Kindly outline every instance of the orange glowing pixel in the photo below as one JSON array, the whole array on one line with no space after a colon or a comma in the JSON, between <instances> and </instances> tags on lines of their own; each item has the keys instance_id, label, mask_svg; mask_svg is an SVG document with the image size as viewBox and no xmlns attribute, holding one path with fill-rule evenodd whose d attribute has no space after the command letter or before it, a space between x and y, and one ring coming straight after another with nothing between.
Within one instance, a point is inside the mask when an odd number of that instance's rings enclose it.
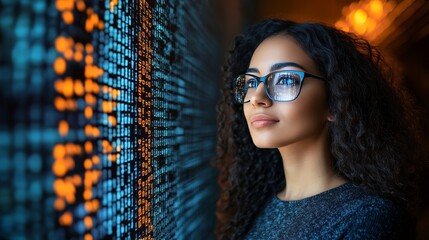
<instances>
[{"instance_id":1,"label":"orange glowing pixel","mask_svg":"<svg viewBox=\"0 0 429 240\"><path fill-rule=\"evenodd\" d=\"M54 70L56 73L60 75L65 73L66 69L66 63L64 59L60 57L58 58L54 61Z\"/></svg>"},{"instance_id":2,"label":"orange glowing pixel","mask_svg":"<svg viewBox=\"0 0 429 240\"><path fill-rule=\"evenodd\" d=\"M77 104L76 100L71 99L67 99L66 102L66 109L71 110L76 110L77 108Z\"/></svg>"},{"instance_id":3,"label":"orange glowing pixel","mask_svg":"<svg viewBox=\"0 0 429 240\"><path fill-rule=\"evenodd\" d=\"M59 160L58 160L54 162L52 166L52 170L55 175L60 177L65 175L67 172L67 168L63 161Z\"/></svg>"},{"instance_id":4,"label":"orange glowing pixel","mask_svg":"<svg viewBox=\"0 0 429 240\"><path fill-rule=\"evenodd\" d=\"M76 7L78 11L83 12L85 10L86 6L84 1L82 0L78 0L76 3Z\"/></svg>"},{"instance_id":5,"label":"orange glowing pixel","mask_svg":"<svg viewBox=\"0 0 429 240\"><path fill-rule=\"evenodd\" d=\"M74 16L72 12L70 11L65 11L62 13L62 17L65 23L69 25L73 23L74 21Z\"/></svg>"},{"instance_id":6,"label":"orange glowing pixel","mask_svg":"<svg viewBox=\"0 0 429 240\"><path fill-rule=\"evenodd\" d=\"M65 203L63 199L57 198L54 202L54 209L58 211L60 211L64 209L65 207Z\"/></svg>"},{"instance_id":7,"label":"orange glowing pixel","mask_svg":"<svg viewBox=\"0 0 429 240\"><path fill-rule=\"evenodd\" d=\"M71 197L74 197L74 195L76 191L75 187L72 182L63 180L64 179L57 179L54 181L54 185L53 187L54 191L57 195L57 196L68 199Z\"/></svg>"},{"instance_id":8,"label":"orange glowing pixel","mask_svg":"<svg viewBox=\"0 0 429 240\"><path fill-rule=\"evenodd\" d=\"M73 184L76 186L80 186L82 183L82 179L80 175L75 174L72 179Z\"/></svg>"},{"instance_id":9,"label":"orange glowing pixel","mask_svg":"<svg viewBox=\"0 0 429 240\"><path fill-rule=\"evenodd\" d=\"M69 212L65 212L59 219L59 221L60 225L65 226L70 226L73 222L73 217L71 213Z\"/></svg>"},{"instance_id":10,"label":"orange glowing pixel","mask_svg":"<svg viewBox=\"0 0 429 240\"><path fill-rule=\"evenodd\" d=\"M60 111L64 111L66 108L66 101L61 97L55 97L54 101L54 105L57 110Z\"/></svg>"},{"instance_id":11,"label":"orange glowing pixel","mask_svg":"<svg viewBox=\"0 0 429 240\"><path fill-rule=\"evenodd\" d=\"M69 48L69 44L68 40L64 37L62 36L60 36L56 38L55 43L55 47L57 51L61 53L65 52L65 50Z\"/></svg>"},{"instance_id":12,"label":"orange glowing pixel","mask_svg":"<svg viewBox=\"0 0 429 240\"><path fill-rule=\"evenodd\" d=\"M95 137L99 137L100 136L100 132L98 128L97 127L93 127L93 136Z\"/></svg>"},{"instance_id":13,"label":"orange glowing pixel","mask_svg":"<svg viewBox=\"0 0 429 240\"><path fill-rule=\"evenodd\" d=\"M87 106L87 108L86 106L84 110L84 114L86 118L87 119L88 119L92 118L93 114L93 109L91 107ZM89 135L87 134L87 136L91 136Z\"/></svg>"},{"instance_id":14,"label":"orange glowing pixel","mask_svg":"<svg viewBox=\"0 0 429 240\"><path fill-rule=\"evenodd\" d=\"M65 149L64 145L60 144L56 144L53 149L53 154L54 158L64 158L64 157L66 154L66 147Z\"/></svg>"},{"instance_id":15,"label":"orange glowing pixel","mask_svg":"<svg viewBox=\"0 0 429 240\"><path fill-rule=\"evenodd\" d=\"M84 50L84 46L81 42L77 42L75 45L75 50L78 52L83 52Z\"/></svg>"},{"instance_id":16,"label":"orange glowing pixel","mask_svg":"<svg viewBox=\"0 0 429 240\"><path fill-rule=\"evenodd\" d=\"M74 7L74 0L56 0L56 6L57 10L61 12L67 10L72 10Z\"/></svg>"},{"instance_id":17,"label":"orange glowing pixel","mask_svg":"<svg viewBox=\"0 0 429 240\"><path fill-rule=\"evenodd\" d=\"M90 136L91 136L92 130L92 126L90 124L86 124L88 125L85 125L84 129L85 131L85 135Z\"/></svg>"},{"instance_id":18,"label":"orange glowing pixel","mask_svg":"<svg viewBox=\"0 0 429 240\"><path fill-rule=\"evenodd\" d=\"M116 118L113 116L109 115L108 117L108 121L111 126L115 127L117 123Z\"/></svg>"},{"instance_id":19,"label":"orange glowing pixel","mask_svg":"<svg viewBox=\"0 0 429 240\"><path fill-rule=\"evenodd\" d=\"M95 105L97 100L93 95L89 94L85 94L85 102L89 105Z\"/></svg>"},{"instance_id":20,"label":"orange glowing pixel","mask_svg":"<svg viewBox=\"0 0 429 240\"><path fill-rule=\"evenodd\" d=\"M63 82L62 87L62 93L65 97L69 98L73 96L74 86L73 79L70 77L66 77Z\"/></svg>"},{"instance_id":21,"label":"orange glowing pixel","mask_svg":"<svg viewBox=\"0 0 429 240\"><path fill-rule=\"evenodd\" d=\"M84 92L84 87L82 81L78 79L76 79L74 83L74 93L78 96L83 96Z\"/></svg>"},{"instance_id":22,"label":"orange glowing pixel","mask_svg":"<svg viewBox=\"0 0 429 240\"><path fill-rule=\"evenodd\" d=\"M103 101L102 104L102 111L107 113L111 113L113 109L113 105L112 102L108 101Z\"/></svg>"},{"instance_id":23,"label":"orange glowing pixel","mask_svg":"<svg viewBox=\"0 0 429 240\"><path fill-rule=\"evenodd\" d=\"M114 162L117 160L117 155L115 154L109 154L108 156L108 160Z\"/></svg>"},{"instance_id":24,"label":"orange glowing pixel","mask_svg":"<svg viewBox=\"0 0 429 240\"><path fill-rule=\"evenodd\" d=\"M69 48L65 50L64 54L63 54L65 59L69 61L73 59L74 53L72 49L70 48Z\"/></svg>"},{"instance_id":25,"label":"orange glowing pixel","mask_svg":"<svg viewBox=\"0 0 429 240\"><path fill-rule=\"evenodd\" d=\"M77 144L72 143L68 143L65 145L66 151L66 153L69 155L76 155L81 153L82 151L81 147Z\"/></svg>"},{"instance_id":26,"label":"orange glowing pixel","mask_svg":"<svg viewBox=\"0 0 429 240\"><path fill-rule=\"evenodd\" d=\"M89 54L93 53L93 49L94 51L93 46L89 43L85 45L85 49L88 54Z\"/></svg>"},{"instance_id":27,"label":"orange glowing pixel","mask_svg":"<svg viewBox=\"0 0 429 240\"><path fill-rule=\"evenodd\" d=\"M72 157L68 157L70 156L66 157L63 160L65 161L63 162L68 170L71 170L75 168L75 162Z\"/></svg>"},{"instance_id":28,"label":"orange glowing pixel","mask_svg":"<svg viewBox=\"0 0 429 240\"><path fill-rule=\"evenodd\" d=\"M116 89L113 89L111 93L113 98L116 99L120 94L120 90Z\"/></svg>"},{"instance_id":29,"label":"orange glowing pixel","mask_svg":"<svg viewBox=\"0 0 429 240\"><path fill-rule=\"evenodd\" d=\"M69 130L69 126L67 121L63 120L62 119L59 123L59 132L61 136L66 136Z\"/></svg>"},{"instance_id":30,"label":"orange glowing pixel","mask_svg":"<svg viewBox=\"0 0 429 240\"><path fill-rule=\"evenodd\" d=\"M91 199L92 195L92 191L90 190L85 190L83 193L83 197L86 201L87 200Z\"/></svg>"},{"instance_id":31,"label":"orange glowing pixel","mask_svg":"<svg viewBox=\"0 0 429 240\"><path fill-rule=\"evenodd\" d=\"M89 65L93 64L93 57L91 55L87 55L86 57L85 55L85 64Z\"/></svg>"},{"instance_id":32,"label":"orange glowing pixel","mask_svg":"<svg viewBox=\"0 0 429 240\"><path fill-rule=\"evenodd\" d=\"M74 60L77 62L79 62L83 60L83 56L82 52L76 51L78 52L75 52L74 56Z\"/></svg>"},{"instance_id":33,"label":"orange glowing pixel","mask_svg":"<svg viewBox=\"0 0 429 240\"><path fill-rule=\"evenodd\" d=\"M92 161L90 159L86 159L84 162L84 168L88 170L92 168Z\"/></svg>"},{"instance_id":34,"label":"orange glowing pixel","mask_svg":"<svg viewBox=\"0 0 429 240\"><path fill-rule=\"evenodd\" d=\"M97 156L95 155L92 157L92 161L94 165L98 165L100 162L100 158Z\"/></svg>"},{"instance_id":35,"label":"orange glowing pixel","mask_svg":"<svg viewBox=\"0 0 429 240\"><path fill-rule=\"evenodd\" d=\"M93 236L89 233L86 233L84 236L84 240L93 240Z\"/></svg>"},{"instance_id":36,"label":"orange glowing pixel","mask_svg":"<svg viewBox=\"0 0 429 240\"><path fill-rule=\"evenodd\" d=\"M118 1L116 0L111 0L109 4L110 9L111 13L114 9L115 7L116 6L118 5Z\"/></svg>"},{"instance_id":37,"label":"orange glowing pixel","mask_svg":"<svg viewBox=\"0 0 429 240\"><path fill-rule=\"evenodd\" d=\"M92 142L88 141L86 141L84 145L85 151L88 155L89 154L93 151L93 146Z\"/></svg>"}]
</instances>

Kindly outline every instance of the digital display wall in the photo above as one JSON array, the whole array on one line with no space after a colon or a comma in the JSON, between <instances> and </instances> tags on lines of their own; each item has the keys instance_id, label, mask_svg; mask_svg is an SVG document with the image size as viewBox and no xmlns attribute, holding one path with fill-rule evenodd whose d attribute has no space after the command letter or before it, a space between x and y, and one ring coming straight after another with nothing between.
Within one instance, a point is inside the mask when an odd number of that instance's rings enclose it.
<instances>
[{"instance_id":1,"label":"digital display wall","mask_svg":"<svg viewBox=\"0 0 429 240\"><path fill-rule=\"evenodd\" d=\"M0 239L213 239L216 197L215 172L210 163L214 156L216 125L215 105L218 97L219 63L220 47L215 33L216 19L211 1L120 0L86 1L82 0L0 0L0 82L1 86L0 159Z\"/></svg>"}]
</instances>

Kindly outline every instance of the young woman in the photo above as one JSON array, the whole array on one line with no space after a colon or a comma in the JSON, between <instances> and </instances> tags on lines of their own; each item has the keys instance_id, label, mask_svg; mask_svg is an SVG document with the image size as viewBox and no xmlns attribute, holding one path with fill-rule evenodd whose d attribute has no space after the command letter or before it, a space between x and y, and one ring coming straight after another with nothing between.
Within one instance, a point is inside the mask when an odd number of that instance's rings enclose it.
<instances>
[{"instance_id":1,"label":"young woman","mask_svg":"<svg viewBox=\"0 0 429 240\"><path fill-rule=\"evenodd\" d=\"M220 170L219 183L222 191L217 203L217 225L216 232L218 239L392 239L413 238L414 228L414 213L418 160L412 153L416 143L410 109L393 84L392 75L379 52L366 41L355 36L321 24L301 24L289 21L272 19L254 25L236 39L228 60L226 82L218 109L219 132L217 166Z\"/></svg>"}]
</instances>

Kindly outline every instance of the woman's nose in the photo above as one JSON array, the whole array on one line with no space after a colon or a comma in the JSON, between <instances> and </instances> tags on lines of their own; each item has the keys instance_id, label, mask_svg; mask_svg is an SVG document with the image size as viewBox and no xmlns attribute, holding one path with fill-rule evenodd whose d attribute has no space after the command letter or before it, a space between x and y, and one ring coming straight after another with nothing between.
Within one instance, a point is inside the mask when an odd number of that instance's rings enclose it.
<instances>
[{"instance_id":1,"label":"woman's nose","mask_svg":"<svg viewBox=\"0 0 429 240\"><path fill-rule=\"evenodd\" d=\"M267 95L265 87L265 83L261 82L257 87L252 96L250 100L251 104L255 106L263 106L268 107L266 106L271 106L272 102L272 101Z\"/></svg>"}]
</instances>

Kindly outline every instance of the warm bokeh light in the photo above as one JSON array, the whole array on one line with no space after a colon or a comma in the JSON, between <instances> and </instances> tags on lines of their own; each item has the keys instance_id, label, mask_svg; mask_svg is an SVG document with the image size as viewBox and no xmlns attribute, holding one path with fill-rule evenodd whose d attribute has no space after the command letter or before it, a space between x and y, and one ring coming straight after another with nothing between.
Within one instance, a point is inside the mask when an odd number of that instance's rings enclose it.
<instances>
[{"instance_id":1,"label":"warm bokeh light","mask_svg":"<svg viewBox=\"0 0 429 240\"><path fill-rule=\"evenodd\" d=\"M90 233L86 233L84 236L84 240L93 240L93 238L91 234Z\"/></svg>"},{"instance_id":2,"label":"warm bokeh light","mask_svg":"<svg viewBox=\"0 0 429 240\"><path fill-rule=\"evenodd\" d=\"M68 211L64 213L59 219L59 221L60 225L65 226L70 226L73 222L73 214L72 216L71 212Z\"/></svg>"},{"instance_id":3,"label":"warm bokeh light","mask_svg":"<svg viewBox=\"0 0 429 240\"><path fill-rule=\"evenodd\" d=\"M385 26L390 24L392 20L387 17L397 5L396 1L392 0L363 0L351 3L350 5L344 7L342 13L343 17L335 23L335 27L344 31L348 32L352 32L362 36L370 40L374 39L379 35L382 30L382 26Z\"/></svg>"},{"instance_id":4,"label":"warm bokeh light","mask_svg":"<svg viewBox=\"0 0 429 240\"><path fill-rule=\"evenodd\" d=\"M82 0L78 0L76 3L76 7L78 11L83 12L85 10L86 6L85 2Z\"/></svg>"},{"instance_id":5,"label":"warm bokeh light","mask_svg":"<svg viewBox=\"0 0 429 240\"><path fill-rule=\"evenodd\" d=\"M63 74L64 72L65 74L66 68L66 63L64 59L62 58L57 58L54 62L54 71L59 75Z\"/></svg>"},{"instance_id":6,"label":"warm bokeh light","mask_svg":"<svg viewBox=\"0 0 429 240\"><path fill-rule=\"evenodd\" d=\"M76 1L72 0L57 0L56 3L56 7L58 11L63 11L72 10L74 7L74 2Z\"/></svg>"},{"instance_id":7,"label":"warm bokeh light","mask_svg":"<svg viewBox=\"0 0 429 240\"><path fill-rule=\"evenodd\" d=\"M59 132L61 136L66 136L69 130L69 126L67 121L61 120L59 123Z\"/></svg>"},{"instance_id":8,"label":"warm bokeh light","mask_svg":"<svg viewBox=\"0 0 429 240\"><path fill-rule=\"evenodd\" d=\"M74 20L74 16L72 12L70 11L65 11L62 13L62 17L65 23L68 24L72 24Z\"/></svg>"}]
</instances>

